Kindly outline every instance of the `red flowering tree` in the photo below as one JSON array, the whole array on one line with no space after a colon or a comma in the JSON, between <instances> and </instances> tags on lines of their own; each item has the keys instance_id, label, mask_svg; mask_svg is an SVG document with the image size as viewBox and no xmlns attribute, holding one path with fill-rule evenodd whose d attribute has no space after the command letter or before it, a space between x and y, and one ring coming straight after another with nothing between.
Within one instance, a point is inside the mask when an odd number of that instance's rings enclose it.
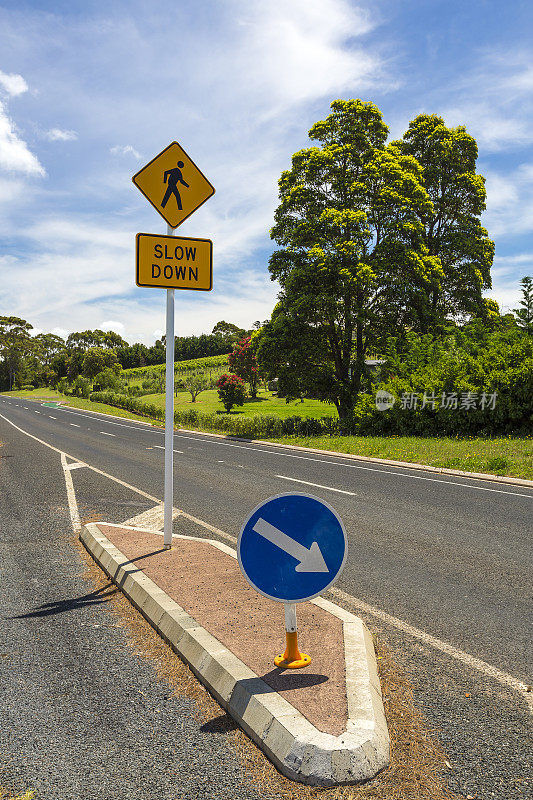
<instances>
[{"instance_id":1,"label":"red flowering tree","mask_svg":"<svg viewBox=\"0 0 533 800\"><path fill-rule=\"evenodd\" d=\"M234 343L233 351L228 356L228 363L231 370L249 384L251 397L256 398L257 394L257 390L260 378L256 358L251 346L251 336Z\"/></svg>"},{"instance_id":2,"label":"red flowering tree","mask_svg":"<svg viewBox=\"0 0 533 800\"><path fill-rule=\"evenodd\" d=\"M223 404L228 414L234 406L243 406L246 395L246 387L243 379L236 374L224 374L220 376L216 384L219 397Z\"/></svg>"}]
</instances>

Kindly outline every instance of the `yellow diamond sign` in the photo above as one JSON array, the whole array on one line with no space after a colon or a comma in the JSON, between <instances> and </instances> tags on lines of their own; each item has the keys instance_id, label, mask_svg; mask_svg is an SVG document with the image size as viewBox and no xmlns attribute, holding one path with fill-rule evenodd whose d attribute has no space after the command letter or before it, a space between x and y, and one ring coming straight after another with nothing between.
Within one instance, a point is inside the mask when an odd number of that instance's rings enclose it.
<instances>
[{"instance_id":1,"label":"yellow diamond sign","mask_svg":"<svg viewBox=\"0 0 533 800\"><path fill-rule=\"evenodd\" d=\"M192 160L177 142L173 142L133 176L132 181L171 227L176 228L191 215L210 197L214 194L215 189Z\"/></svg>"}]
</instances>

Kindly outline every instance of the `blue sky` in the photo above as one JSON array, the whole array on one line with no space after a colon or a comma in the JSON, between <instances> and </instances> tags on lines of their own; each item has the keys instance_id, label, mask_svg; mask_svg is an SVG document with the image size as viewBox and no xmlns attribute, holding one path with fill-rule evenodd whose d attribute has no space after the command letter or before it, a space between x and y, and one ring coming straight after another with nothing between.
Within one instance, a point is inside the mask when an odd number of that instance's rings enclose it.
<instances>
[{"instance_id":1,"label":"blue sky","mask_svg":"<svg viewBox=\"0 0 533 800\"><path fill-rule=\"evenodd\" d=\"M7 2L0 2L0 313L25 317L37 330L66 332L98 327L114 329L130 341L153 342L164 327L164 291L134 287L134 238L137 231L166 233L166 225L131 182L131 176L171 141L177 139L218 190L213 198L179 228L180 234L214 239L214 289L210 294L176 293L176 333L182 335L210 331L216 321L226 319L247 326L270 315L278 290L269 277L267 262L273 246L268 235L277 201L277 181L293 152L306 145L309 126L327 115L330 102L337 97L370 99L379 106L394 138L399 137L417 112L440 113L449 125L464 124L479 142L478 170L487 178L488 202L484 222L496 244L492 295L506 312L517 304L520 277L533 274L533 159L532 155L533 23L530 2L479 0L375 0L367 3L342 0L195 0Z\"/></svg>"}]
</instances>

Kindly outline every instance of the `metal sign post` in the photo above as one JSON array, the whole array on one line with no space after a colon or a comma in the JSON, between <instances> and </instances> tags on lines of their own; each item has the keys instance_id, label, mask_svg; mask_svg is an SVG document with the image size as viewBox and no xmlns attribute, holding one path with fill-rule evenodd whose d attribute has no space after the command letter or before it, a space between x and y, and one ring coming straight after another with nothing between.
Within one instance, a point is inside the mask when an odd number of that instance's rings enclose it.
<instances>
[{"instance_id":1,"label":"metal sign post","mask_svg":"<svg viewBox=\"0 0 533 800\"><path fill-rule=\"evenodd\" d=\"M208 291L212 290L212 241L205 239L192 239L188 237L175 237L174 230L214 194L215 189L188 155L178 142L173 142L133 176L132 181L167 223L167 237L141 233L136 236L136 282L138 286L165 288L167 292L166 313L165 430L164 519L164 549L171 549L172 540L173 500L174 379L174 358L175 342L174 329L174 289ZM168 242L169 237L174 237L173 242Z\"/></svg>"},{"instance_id":2,"label":"metal sign post","mask_svg":"<svg viewBox=\"0 0 533 800\"><path fill-rule=\"evenodd\" d=\"M166 316L166 347L165 402L165 449L164 453L165 463L164 494L164 549L170 549L172 542L173 498L173 449L174 427L174 365L175 337L174 314L175 307L174 294L175 289L167 289ZM167 235L172 236L175 231L167 224Z\"/></svg>"}]
</instances>

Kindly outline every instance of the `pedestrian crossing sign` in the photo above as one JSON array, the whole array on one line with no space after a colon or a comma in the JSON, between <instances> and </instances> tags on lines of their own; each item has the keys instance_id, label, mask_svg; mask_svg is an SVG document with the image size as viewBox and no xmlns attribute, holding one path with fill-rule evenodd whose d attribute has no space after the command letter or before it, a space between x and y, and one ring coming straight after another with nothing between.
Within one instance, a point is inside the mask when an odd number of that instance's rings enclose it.
<instances>
[{"instance_id":1,"label":"pedestrian crossing sign","mask_svg":"<svg viewBox=\"0 0 533 800\"><path fill-rule=\"evenodd\" d=\"M132 181L164 219L170 227L176 228L197 210L216 190L179 144L174 141L132 177Z\"/></svg>"}]
</instances>

